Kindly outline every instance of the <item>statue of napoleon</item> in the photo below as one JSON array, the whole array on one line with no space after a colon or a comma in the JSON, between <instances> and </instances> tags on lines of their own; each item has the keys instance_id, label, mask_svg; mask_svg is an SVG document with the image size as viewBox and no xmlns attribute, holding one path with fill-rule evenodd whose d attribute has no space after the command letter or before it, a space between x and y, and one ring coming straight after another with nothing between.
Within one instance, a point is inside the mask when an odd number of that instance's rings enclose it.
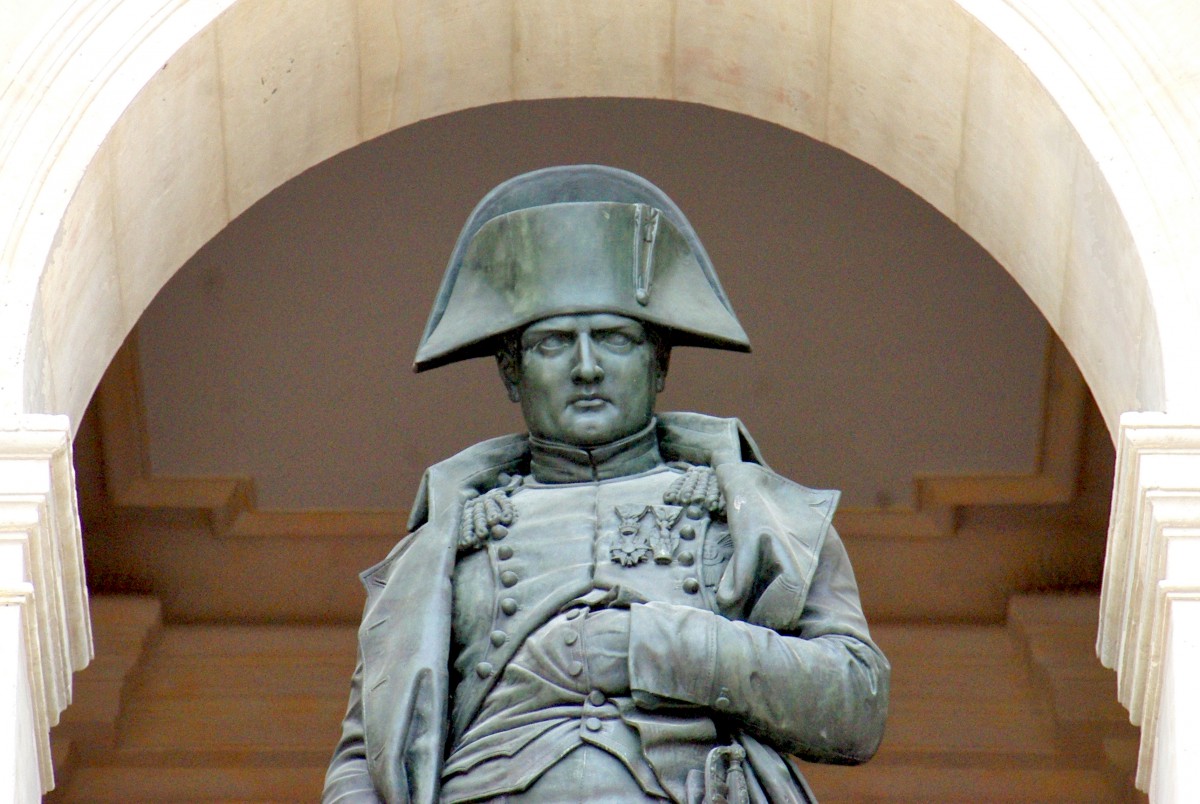
<instances>
[{"instance_id":1,"label":"statue of napoleon","mask_svg":"<svg viewBox=\"0 0 1200 804\"><path fill-rule=\"evenodd\" d=\"M408 534L384 561L361 575L367 594L348 709L325 783L325 802L805 802L815 799L787 753L812 761L851 764L869 760L881 741L888 701L890 665L869 637L848 555L830 523L838 493L807 489L772 472L739 422L692 413L654 413L672 347L682 345L748 351L749 344L694 230L665 193L635 174L601 166L567 166L528 173L501 184L476 207L459 238L416 357L417 371L476 356L495 356L509 398L520 405L529 433L486 440L428 469L415 500Z\"/></svg>"}]
</instances>

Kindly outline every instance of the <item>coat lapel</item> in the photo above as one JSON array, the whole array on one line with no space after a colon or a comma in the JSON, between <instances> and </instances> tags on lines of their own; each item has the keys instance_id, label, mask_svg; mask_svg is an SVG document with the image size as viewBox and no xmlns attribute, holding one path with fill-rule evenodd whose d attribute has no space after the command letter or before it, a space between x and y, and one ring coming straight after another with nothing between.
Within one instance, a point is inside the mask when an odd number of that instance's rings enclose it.
<instances>
[{"instance_id":1,"label":"coat lapel","mask_svg":"<svg viewBox=\"0 0 1200 804\"><path fill-rule=\"evenodd\" d=\"M384 561L360 575L368 595L359 637L363 655L362 698L366 748L373 780L388 802L436 802L449 718L449 658L452 622L451 581L455 565L457 524L462 504L470 490L493 485L499 472L514 470L524 454L525 438L512 436L484 442L427 470L409 524L417 528L398 545Z\"/></svg>"}]
</instances>

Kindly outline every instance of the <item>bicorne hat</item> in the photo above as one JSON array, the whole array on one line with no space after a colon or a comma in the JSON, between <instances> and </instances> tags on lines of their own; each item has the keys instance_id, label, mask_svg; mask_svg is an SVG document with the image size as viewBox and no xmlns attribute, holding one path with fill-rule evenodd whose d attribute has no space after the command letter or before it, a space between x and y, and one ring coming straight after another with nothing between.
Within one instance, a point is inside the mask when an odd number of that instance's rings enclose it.
<instances>
[{"instance_id":1,"label":"bicorne hat","mask_svg":"<svg viewBox=\"0 0 1200 804\"><path fill-rule=\"evenodd\" d=\"M414 368L418 371L497 351L496 337L545 318L564 314L615 313L661 327L669 343L749 352L749 343L697 235L674 203L658 187L630 172L604 166L582 165L547 168L518 176L494 188L473 211L459 237L417 352Z\"/></svg>"}]
</instances>

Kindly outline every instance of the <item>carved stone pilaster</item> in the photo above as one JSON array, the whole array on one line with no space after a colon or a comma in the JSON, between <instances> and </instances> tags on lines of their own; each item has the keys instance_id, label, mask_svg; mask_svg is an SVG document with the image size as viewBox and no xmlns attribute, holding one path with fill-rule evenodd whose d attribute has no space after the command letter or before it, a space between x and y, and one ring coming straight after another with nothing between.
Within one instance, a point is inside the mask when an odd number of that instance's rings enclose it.
<instances>
[{"instance_id":1,"label":"carved stone pilaster","mask_svg":"<svg viewBox=\"0 0 1200 804\"><path fill-rule=\"evenodd\" d=\"M14 800L26 799L34 786L39 794L54 786L48 733L71 698L72 674L87 665L93 654L71 452L71 432L66 416L23 415L0 418L0 613L4 622L0 632L0 655L8 657L0 672L9 682L0 689L0 722L16 726L0 737L0 753L12 757L12 774L17 790L0 790L0 798L11 792Z\"/></svg>"},{"instance_id":2,"label":"carved stone pilaster","mask_svg":"<svg viewBox=\"0 0 1200 804\"><path fill-rule=\"evenodd\" d=\"M1102 595L1097 650L1103 664L1118 671L1118 699L1129 709L1132 722L1142 727L1137 780L1138 787L1152 792L1154 801L1176 801L1181 790L1200 788L1200 698L1189 690L1200 676L1200 519L1200 424L1153 413L1124 413L1118 435L1116 476Z\"/></svg>"}]
</instances>

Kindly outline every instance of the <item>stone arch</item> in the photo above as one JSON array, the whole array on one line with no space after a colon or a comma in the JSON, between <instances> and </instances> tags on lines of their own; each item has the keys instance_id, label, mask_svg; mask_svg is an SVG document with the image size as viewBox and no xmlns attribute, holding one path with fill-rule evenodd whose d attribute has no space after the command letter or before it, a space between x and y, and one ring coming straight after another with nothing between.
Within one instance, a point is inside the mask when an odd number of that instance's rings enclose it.
<instances>
[{"instance_id":1,"label":"stone arch","mask_svg":"<svg viewBox=\"0 0 1200 804\"><path fill-rule=\"evenodd\" d=\"M564 16L553 3L386 3L375 0L239 0L225 7L186 1L146 22L100 1L90 5L103 13L66 15L52 26L33 65L49 88L41 97L19 97L6 164L31 157L38 170L23 185L31 190L9 211L15 224L5 246L7 313L3 326L0 406L20 412L63 412L77 420L110 358L153 296L190 254L235 216L282 182L332 154L415 120L471 106L512 99L617 95L690 100L766 119L844 149L900 180L965 229L1000 260L1064 339L1094 391L1112 431L1122 410L1190 406L1199 395L1183 343L1197 328L1166 288L1179 272L1162 205L1153 199L1118 122L1104 115L1069 62L1070 28L1090 21L1026 19L1003 2L811 3L758 6L677 3L587 5Z\"/></svg>"},{"instance_id":2,"label":"stone arch","mask_svg":"<svg viewBox=\"0 0 1200 804\"><path fill-rule=\"evenodd\" d=\"M32 542L44 541L63 566L16 566L14 577L39 580L1 591L20 604L34 629L19 635L8 617L2 641L43 657L29 667L30 694L0 701L0 714L35 712L25 759L35 741L43 788L50 779L48 725L69 697L70 670L86 664L90 649L68 439L104 369L150 300L193 252L241 211L287 179L335 153L416 120L495 101L621 95L696 102L768 120L842 149L895 177L961 226L996 257L1043 312L1080 365L1119 447L1099 645L1103 662L1119 670L1119 696L1144 731L1138 782L1168 796L1196 788L1199 765L1178 760L1200 751L1195 699L1186 686L1200 660L1195 644L1197 557L1163 566L1162 551L1200 523L1195 493L1200 441L1200 273L1192 268L1200 247L1200 154L1194 38L1200 15L1189 2L1136 3L1093 0L1051 5L1022 0L824 0L771 4L718 0L562 4L543 0L49 0L20 3L0 36L0 431L1 497ZM17 784L33 793L32 775L18 776Z\"/></svg>"}]
</instances>

